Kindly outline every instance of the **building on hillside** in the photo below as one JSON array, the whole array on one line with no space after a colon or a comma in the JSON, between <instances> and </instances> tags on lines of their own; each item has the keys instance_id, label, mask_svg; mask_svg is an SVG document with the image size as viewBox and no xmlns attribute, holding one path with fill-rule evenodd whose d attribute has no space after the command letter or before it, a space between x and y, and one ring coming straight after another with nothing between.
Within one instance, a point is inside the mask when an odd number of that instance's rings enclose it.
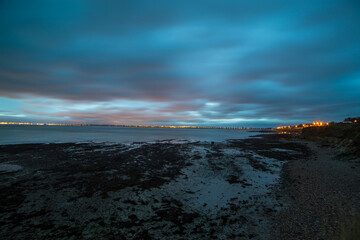
<instances>
[{"instance_id":1,"label":"building on hillside","mask_svg":"<svg viewBox=\"0 0 360 240\"><path fill-rule=\"evenodd\" d=\"M360 117L350 118L351 117L344 119L343 123L355 123L359 124L360 122Z\"/></svg>"}]
</instances>

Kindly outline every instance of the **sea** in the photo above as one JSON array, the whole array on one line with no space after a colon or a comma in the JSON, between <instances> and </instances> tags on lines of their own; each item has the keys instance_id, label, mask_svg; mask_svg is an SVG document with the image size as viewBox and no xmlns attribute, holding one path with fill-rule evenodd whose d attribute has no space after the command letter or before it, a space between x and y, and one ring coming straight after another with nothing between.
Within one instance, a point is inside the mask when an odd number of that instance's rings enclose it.
<instances>
[{"instance_id":1,"label":"sea","mask_svg":"<svg viewBox=\"0 0 360 240\"><path fill-rule=\"evenodd\" d=\"M145 128L123 127L99 126L56 126L16 125L0 125L0 145L10 144L33 143L51 143L80 142L109 143L122 143L145 142L152 142L168 140L171 141L209 141L220 142L229 139L242 139L259 134L251 130L229 129L195 129L173 128Z\"/></svg>"}]
</instances>

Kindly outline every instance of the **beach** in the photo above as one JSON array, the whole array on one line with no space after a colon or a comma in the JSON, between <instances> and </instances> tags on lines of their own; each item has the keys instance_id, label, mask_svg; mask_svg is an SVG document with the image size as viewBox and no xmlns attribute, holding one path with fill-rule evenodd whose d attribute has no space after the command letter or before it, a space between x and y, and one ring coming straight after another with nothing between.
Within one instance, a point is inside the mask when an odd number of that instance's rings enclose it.
<instances>
[{"instance_id":1,"label":"beach","mask_svg":"<svg viewBox=\"0 0 360 240\"><path fill-rule=\"evenodd\" d=\"M135 142L130 144L110 143L65 143L0 145L1 206L0 213L1 230L0 235L1 239L322 239L336 239L330 237L341 233L340 220L358 211L360 187L359 161L339 161L334 148L284 135L264 134L244 139L230 139L222 142L166 140L151 142Z\"/></svg>"},{"instance_id":2,"label":"beach","mask_svg":"<svg viewBox=\"0 0 360 240\"><path fill-rule=\"evenodd\" d=\"M240 1L236 0L176 1L88 1L0 0L0 240L229 240L360 240L360 1Z\"/></svg>"}]
</instances>

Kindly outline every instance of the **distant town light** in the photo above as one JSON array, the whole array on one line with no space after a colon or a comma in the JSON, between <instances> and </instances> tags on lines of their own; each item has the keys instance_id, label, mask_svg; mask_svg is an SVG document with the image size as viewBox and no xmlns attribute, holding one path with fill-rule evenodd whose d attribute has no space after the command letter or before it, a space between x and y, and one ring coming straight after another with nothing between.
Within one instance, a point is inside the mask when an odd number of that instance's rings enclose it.
<instances>
[{"instance_id":1,"label":"distant town light","mask_svg":"<svg viewBox=\"0 0 360 240\"><path fill-rule=\"evenodd\" d=\"M321 121L315 121L310 124L303 124L291 126L279 126L275 128L279 130L286 129L300 129L310 127L320 127L324 126L329 125L329 123L325 123Z\"/></svg>"}]
</instances>

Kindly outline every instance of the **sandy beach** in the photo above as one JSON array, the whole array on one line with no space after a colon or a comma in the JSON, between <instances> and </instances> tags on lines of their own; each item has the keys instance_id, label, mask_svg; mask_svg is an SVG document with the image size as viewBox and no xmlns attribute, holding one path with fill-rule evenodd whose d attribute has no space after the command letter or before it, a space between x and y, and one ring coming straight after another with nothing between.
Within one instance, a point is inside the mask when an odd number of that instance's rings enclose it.
<instances>
[{"instance_id":1,"label":"sandy beach","mask_svg":"<svg viewBox=\"0 0 360 240\"><path fill-rule=\"evenodd\" d=\"M1 145L0 150L1 206L0 211L1 239L276 239L336 239L330 237L341 233L341 219L348 219L348 215L355 214L359 205L360 182L359 163L354 161L339 161L336 150L330 147L287 137L283 135L266 134L257 137L219 142L160 141L151 143L115 144L75 143Z\"/></svg>"}]
</instances>

